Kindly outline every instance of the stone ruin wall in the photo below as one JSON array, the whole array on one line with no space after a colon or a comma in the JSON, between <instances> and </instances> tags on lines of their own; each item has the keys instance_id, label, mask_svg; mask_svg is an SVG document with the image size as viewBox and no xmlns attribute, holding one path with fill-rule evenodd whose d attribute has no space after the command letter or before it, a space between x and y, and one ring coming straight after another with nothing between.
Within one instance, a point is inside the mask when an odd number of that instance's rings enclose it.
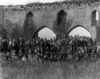
<instances>
[{"instance_id":1,"label":"stone ruin wall","mask_svg":"<svg viewBox=\"0 0 100 79\"><path fill-rule=\"evenodd\" d=\"M88 29L92 36L93 40L97 40L97 42L100 42L100 36L99 34L100 26L91 26L91 15L94 10L96 10L100 12L100 2L97 2L90 5L88 4L84 4L76 5L75 4L71 5L67 4L61 5L55 7L51 5L52 6L40 7L41 6L26 8L28 9L20 9L14 10L15 5L10 8L6 6L4 6L4 12L2 11L0 11L1 15L0 13L0 24L4 26L3 27L7 30L8 34L9 37L15 27L18 26L18 29L21 29L21 33L23 31L24 23L26 16L26 15L30 10L33 14L33 21L35 29L34 31L35 31L41 27L45 25L46 26L50 28L52 30L57 34L58 33L62 33L66 35L67 32L74 27L78 25L80 25ZM57 25L57 17L58 13L62 10L64 10L66 13L66 22L62 23L64 24L59 25L59 28ZM63 31L58 31L61 29ZM34 34L29 35L31 36ZM4 17L4 21L3 19Z\"/></svg>"}]
</instances>

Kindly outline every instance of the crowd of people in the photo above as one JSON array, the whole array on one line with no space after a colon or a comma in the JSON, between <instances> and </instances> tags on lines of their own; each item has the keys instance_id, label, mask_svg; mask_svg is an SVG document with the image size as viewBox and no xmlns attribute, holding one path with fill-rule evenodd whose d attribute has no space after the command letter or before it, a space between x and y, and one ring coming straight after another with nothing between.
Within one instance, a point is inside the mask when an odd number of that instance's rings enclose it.
<instances>
[{"instance_id":1,"label":"crowd of people","mask_svg":"<svg viewBox=\"0 0 100 79\"><path fill-rule=\"evenodd\" d=\"M6 60L17 59L22 61L31 60L37 60L41 61L39 60L52 61L50 62L55 61L66 61L72 59L81 60L85 58L89 58L96 59L99 54L99 52L98 52L96 43L93 40L92 42L92 38L79 36L71 37L73 36L68 36L67 38L57 39L53 39L49 40L40 38L37 38L30 40L27 41L20 37L19 39L0 39L0 50L2 54L3 52L6 56Z\"/></svg>"}]
</instances>

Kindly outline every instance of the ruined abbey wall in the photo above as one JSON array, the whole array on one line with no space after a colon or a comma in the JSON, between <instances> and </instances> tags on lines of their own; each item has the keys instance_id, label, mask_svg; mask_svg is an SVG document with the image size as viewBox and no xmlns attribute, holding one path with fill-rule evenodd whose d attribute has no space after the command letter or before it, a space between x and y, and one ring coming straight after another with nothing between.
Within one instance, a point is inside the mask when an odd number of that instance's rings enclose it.
<instances>
[{"instance_id":1,"label":"ruined abbey wall","mask_svg":"<svg viewBox=\"0 0 100 79\"><path fill-rule=\"evenodd\" d=\"M4 24L4 7L2 6L0 6L0 26L3 26Z\"/></svg>"},{"instance_id":2,"label":"ruined abbey wall","mask_svg":"<svg viewBox=\"0 0 100 79\"><path fill-rule=\"evenodd\" d=\"M90 4L73 4L69 5L69 4L60 5L55 7L51 5L52 6L47 6L39 7L41 6L26 8L28 9L19 9L13 8L16 6L12 6L11 8L4 7L4 13L0 12L1 13L3 14L1 14L0 15L0 21L1 19L0 24L2 24L4 22L3 26L4 26L4 27L7 31L8 35L7 35L8 37L15 36L14 33L18 36L25 34L25 33L22 33L24 30L26 20L26 16L28 12L32 12L33 14L32 20L33 24L30 26L31 25L26 25L27 29L29 28L27 27L31 27L28 29L30 30L25 30L25 32L29 34L26 34L27 37L27 35L32 37L32 36L36 30L38 30L40 27L45 26L46 26L52 30L57 34L57 33L61 33L65 35L73 28L79 25L80 25L86 28L91 33L93 40L98 40L96 41L100 42L100 37L99 32L100 28L99 24L100 25L99 23L98 26L91 26L91 16L93 11L96 10L99 12L100 12L99 5L100 7L100 2L96 2L98 3L93 3L89 5ZM59 22L58 24L58 15L61 14L62 14L63 19L60 24ZM4 21L3 20L3 16L4 14ZM33 32L32 30L33 28ZM12 8L14 9L11 9Z\"/></svg>"}]
</instances>

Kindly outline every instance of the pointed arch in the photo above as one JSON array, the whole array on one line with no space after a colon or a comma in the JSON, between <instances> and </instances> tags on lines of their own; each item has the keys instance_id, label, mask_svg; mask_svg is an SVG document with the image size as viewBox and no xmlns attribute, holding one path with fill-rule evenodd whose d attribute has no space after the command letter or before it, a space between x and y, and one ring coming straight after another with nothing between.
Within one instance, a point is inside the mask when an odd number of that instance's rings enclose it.
<instances>
[{"instance_id":1,"label":"pointed arch","mask_svg":"<svg viewBox=\"0 0 100 79\"><path fill-rule=\"evenodd\" d=\"M76 29L78 30L75 32L74 33L75 36L75 33L81 35L79 36L85 36L92 37L90 31L85 27L81 25L77 25L75 26L68 31L66 35L66 37L68 37L70 33ZM80 30L82 31L78 32L79 30L76 28L82 29ZM80 34L80 33L81 33L82 34ZM86 34L87 34L87 35L86 36Z\"/></svg>"},{"instance_id":2,"label":"pointed arch","mask_svg":"<svg viewBox=\"0 0 100 79\"><path fill-rule=\"evenodd\" d=\"M48 34L49 35L49 33L51 33L55 35L55 33L48 27L47 26L42 26L42 27L40 27L39 29L36 30L36 32L33 34L33 38L39 37L40 31L42 33L44 32L45 34L42 34L42 35L47 35ZM50 37L48 36L48 38ZM45 31L48 30L48 31ZM49 32L47 33L47 32ZM44 30L45 29L45 30ZM49 31L50 31L50 32Z\"/></svg>"}]
</instances>

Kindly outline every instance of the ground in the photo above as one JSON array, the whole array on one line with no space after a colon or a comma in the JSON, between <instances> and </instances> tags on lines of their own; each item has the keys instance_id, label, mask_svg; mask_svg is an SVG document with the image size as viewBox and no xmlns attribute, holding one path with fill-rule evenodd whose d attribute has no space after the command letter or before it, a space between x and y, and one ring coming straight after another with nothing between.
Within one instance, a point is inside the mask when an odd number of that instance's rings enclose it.
<instances>
[{"instance_id":1,"label":"ground","mask_svg":"<svg viewBox=\"0 0 100 79\"><path fill-rule=\"evenodd\" d=\"M76 61L72 62L74 61L70 62L58 62L54 63L48 62L41 63L33 61L33 62L28 61L26 62L18 61L14 60L7 62L6 62L3 54L0 54L1 59L0 62L1 62L0 69L0 79L100 79L100 58L99 58L96 60L92 61L88 59L89 60L83 60L78 62Z\"/></svg>"}]
</instances>

